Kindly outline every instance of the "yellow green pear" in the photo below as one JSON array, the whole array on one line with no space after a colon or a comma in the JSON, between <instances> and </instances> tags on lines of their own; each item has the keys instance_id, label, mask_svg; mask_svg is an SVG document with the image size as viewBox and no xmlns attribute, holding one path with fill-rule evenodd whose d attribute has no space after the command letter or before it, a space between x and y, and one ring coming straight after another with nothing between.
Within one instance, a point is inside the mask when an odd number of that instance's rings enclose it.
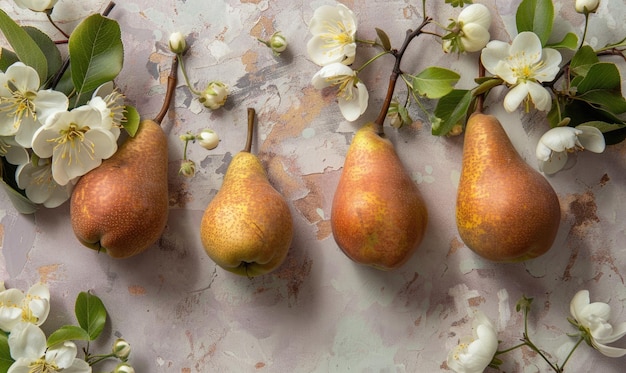
<instances>
[{"instance_id":1,"label":"yellow green pear","mask_svg":"<svg viewBox=\"0 0 626 373\"><path fill-rule=\"evenodd\" d=\"M126 139L113 156L103 161L101 165L80 178L72 193L70 204L70 215L72 228L78 240L84 245L92 249L105 252L113 258L127 258L143 252L158 240L166 226L168 215L168 149L167 138L159 124L166 114L172 95L171 90L175 89L176 58L168 82L168 92L161 111L155 120L142 120L134 136Z\"/></svg>"},{"instance_id":2,"label":"yellow green pear","mask_svg":"<svg viewBox=\"0 0 626 373\"><path fill-rule=\"evenodd\" d=\"M528 165L519 155L496 117L476 112L469 119L465 131L461 175L458 190L456 209L456 222L461 239L472 250L484 258L498 262L522 261L540 256L551 248L559 227L561 216L559 200L550 183L537 171Z\"/></svg>"},{"instance_id":3,"label":"yellow green pear","mask_svg":"<svg viewBox=\"0 0 626 373\"><path fill-rule=\"evenodd\" d=\"M331 227L334 238L341 250L353 261L384 270L398 268L411 257L423 239L428 219L427 207L414 181L410 178L390 141L382 136L374 123L369 123L357 131L348 150L340 179L333 199L331 213Z\"/></svg>"},{"instance_id":4,"label":"yellow green pear","mask_svg":"<svg viewBox=\"0 0 626 373\"><path fill-rule=\"evenodd\" d=\"M233 157L224 176L222 186L205 210L201 223L200 230L201 241L208 256L218 265L226 270L243 276L252 277L268 273L279 267L286 257L293 238L293 222L289 207L283 196L270 184L266 172L258 158L250 152L254 125L254 109L248 109L248 136L245 148Z\"/></svg>"}]
</instances>

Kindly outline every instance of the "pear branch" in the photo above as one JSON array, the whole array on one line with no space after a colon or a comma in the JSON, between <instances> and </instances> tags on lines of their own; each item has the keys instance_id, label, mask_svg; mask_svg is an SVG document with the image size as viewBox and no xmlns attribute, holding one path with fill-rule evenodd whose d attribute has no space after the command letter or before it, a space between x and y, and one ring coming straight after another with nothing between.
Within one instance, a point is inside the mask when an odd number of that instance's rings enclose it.
<instances>
[{"instance_id":1,"label":"pear branch","mask_svg":"<svg viewBox=\"0 0 626 373\"><path fill-rule=\"evenodd\" d=\"M168 110L171 101L175 91L177 79L178 61L178 56L175 54L172 60L172 64L168 78L167 84L166 95L162 106L160 111L155 118L154 121L160 125L164 118Z\"/></svg>"},{"instance_id":2,"label":"pear branch","mask_svg":"<svg viewBox=\"0 0 626 373\"><path fill-rule=\"evenodd\" d=\"M411 41L422 33L422 29L431 22L432 18L425 17L421 24L420 24L416 30L407 30L406 36L402 46L399 50L395 50L391 52L395 58L395 63L390 78L386 97L380 112L374 123L378 134L382 135L384 133L383 128L383 124L392 101L395 88L398 78L402 73L400 66L403 56Z\"/></svg>"},{"instance_id":3,"label":"pear branch","mask_svg":"<svg viewBox=\"0 0 626 373\"><path fill-rule=\"evenodd\" d=\"M245 152L251 152L252 143L254 127L255 115L255 110L252 108L248 108L247 111L248 115L247 132L246 142L245 146L243 150Z\"/></svg>"}]
</instances>

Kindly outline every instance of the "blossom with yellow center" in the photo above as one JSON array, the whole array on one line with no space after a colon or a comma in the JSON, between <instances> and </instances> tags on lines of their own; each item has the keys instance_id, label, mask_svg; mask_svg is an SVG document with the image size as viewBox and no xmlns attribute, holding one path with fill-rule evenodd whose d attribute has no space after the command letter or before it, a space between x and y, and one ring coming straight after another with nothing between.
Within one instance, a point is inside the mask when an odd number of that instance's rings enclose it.
<instances>
[{"instance_id":1,"label":"blossom with yellow center","mask_svg":"<svg viewBox=\"0 0 626 373\"><path fill-rule=\"evenodd\" d=\"M32 138L36 130L55 112L66 111L70 102L63 93L52 90L39 90L40 82L37 72L31 67L20 62L16 62L7 68L6 73L0 72L0 136L14 136L17 143L21 146L27 148L31 147Z\"/></svg>"},{"instance_id":2,"label":"blossom with yellow center","mask_svg":"<svg viewBox=\"0 0 626 373\"><path fill-rule=\"evenodd\" d=\"M103 160L112 156L117 150L117 137L119 133L119 128L112 125L112 121L104 121L99 110L89 105L84 105L72 110L55 114L46 124L35 133L32 146L34 153L41 158L52 158L52 174L55 181L62 186L99 166Z\"/></svg>"},{"instance_id":3,"label":"blossom with yellow center","mask_svg":"<svg viewBox=\"0 0 626 373\"><path fill-rule=\"evenodd\" d=\"M323 67L313 76L312 81L313 86L318 89L322 89L326 87L333 86L338 87L338 102L340 110L345 119L349 121L354 121L367 110L369 94L365 85L358 78L355 71L349 67L338 62Z\"/></svg>"},{"instance_id":4,"label":"blossom with yellow center","mask_svg":"<svg viewBox=\"0 0 626 373\"><path fill-rule=\"evenodd\" d=\"M481 61L487 71L505 81L511 88L504 100L504 107L509 112L515 111L521 103L525 101L525 107L528 112L531 101L538 110L547 111L551 108L552 99L549 91L539 83L548 82L554 79L557 75L562 58L559 52L554 49L542 47L539 37L534 32L523 32L518 34L511 44L496 40L489 42L481 54Z\"/></svg>"},{"instance_id":5,"label":"blossom with yellow center","mask_svg":"<svg viewBox=\"0 0 626 373\"><path fill-rule=\"evenodd\" d=\"M487 366L491 363L497 350L498 344L497 334L493 325L489 319L481 311L476 311L473 321L473 336L468 336L461 338L458 345L450 351L447 360L448 367L458 373L482 373Z\"/></svg>"},{"instance_id":6,"label":"blossom with yellow center","mask_svg":"<svg viewBox=\"0 0 626 373\"><path fill-rule=\"evenodd\" d=\"M339 4L336 6L325 5L317 8L309 25L309 29L313 36L309 41L307 45L307 50L309 55L313 62L321 66L325 66L337 62L349 65L354 62L356 50L356 41L355 36L357 28L357 21L352 11L343 4Z\"/></svg>"},{"instance_id":7,"label":"blossom with yellow center","mask_svg":"<svg viewBox=\"0 0 626 373\"><path fill-rule=\"evenodd\" d=\"M21 290L13 288L5 290L3 285L0 293L0 330L7 332L11 332L16 325L21 322L26 322L40 325L46 320L49 313L49 305L50 295L49 290L44 284L34 284L25 295Z\"/></svg>"}]
</instances>

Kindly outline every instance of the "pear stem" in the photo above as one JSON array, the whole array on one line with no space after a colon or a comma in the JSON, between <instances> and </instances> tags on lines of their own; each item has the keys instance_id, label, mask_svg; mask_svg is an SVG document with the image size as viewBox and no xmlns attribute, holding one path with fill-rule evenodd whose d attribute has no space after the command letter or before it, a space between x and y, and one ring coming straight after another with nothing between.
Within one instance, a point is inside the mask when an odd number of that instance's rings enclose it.
<instances>
[{"instance_id":1,"label":"pear stem","mask_svg":"<svg viewBox=\"0 0 626 373\"><path fill-rule=\"evenodd\" d=\"M154 121L160 125L166 115L175 92L177 78L178 60L178 56L175 54L172 60L172 64L168 78L167 85L166 93L163 104L160 111L154 119Z\"/></svg>"},{"instance_id":2,"label":"pear stem","mask_svg":"<svg viewBox=\"0 0 626 373\"><path fill-rule=\"evenodd\" d=\"M482 113L484 109L484 107L485 93L483 92L477 96L476 103L475 113ZM484 66L479 56L478 63L478 73L480 79L486 75L486 71Z\"/></svg>"},{"instance_id":3,"label":"pear stem","mask_svg":"<svg viewBox=\"0 0 626 373\"><path fill-rule=\"evenodd\" d=\"M425 17L421 24L414 30L408 30L404 41L402 47L398 50L391 51L395 58L395 63L390 78L386 97L378 116L374 122L376 128L376 132L380 135L384 134L383 124L386 117L393 98L393 95L398 78L402 73L400 66L403 56L412 40L422 33L422 29L433 20L429 17Z\"/></svg>"},{"instance_id":4,"label":"pear stem","mask_svg":"<svg viewBox=\"0 0 626 373\"><path fill-rule=\"evenodd\" d=\"M248 108L247 111L248 115L247 132L246 143L244 148L243 151L246 152L250 153L251 151L253 135L254 130L255 112L254 108Z\"/></svg>"}]
</instances>

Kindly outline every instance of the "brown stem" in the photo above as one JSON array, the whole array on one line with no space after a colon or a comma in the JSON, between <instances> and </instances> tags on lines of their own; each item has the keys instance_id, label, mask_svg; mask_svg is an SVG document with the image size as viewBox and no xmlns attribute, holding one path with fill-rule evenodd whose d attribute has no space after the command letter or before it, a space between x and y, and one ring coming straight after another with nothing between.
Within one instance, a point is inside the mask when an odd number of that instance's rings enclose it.
<instances>
[{"instance_id":1,"label":"brown stem","mask_svg":"<svg viewBox=\"0 0 626 373\"><path fill-rule=\"evenodd\" d=\"M479 94L476 99L476 104L475 113L482 113L484 108L485 92ZM478 61L478 72L479 78L485 77L486 73L485 68L479 56Z\"/></svg>"},{"instance_id":2,"label":"brown stem","mask_svg":"<svg viewBox=\"0 0 626 373\"><path fill-rule=\"evenodd\" d=\"M115 7L116 3L112 1L110 2L109 2L107 6L103 12L101 14L104 16L108 16L114 7Z\"/></svg>"},{"instance_id":3,"label":"brown stem","mask_svg":"<svg viewBox=\"0 0 626 373\"><path fill-rule=\"evenodd\" d=\"M255 110L252 108L248 108L247 111L248 115L247 132L246 142L245 146L243 150L245 152L251 152L252 143L254 128L255 114Z\"/></svg>"},{"instance_id":4,"label":"brown stem","mask_svg":"<svg viewBox=\"0 0 626 373\"><path fill-rule=\"evenodd\" d=\"M154 121L160 125L166 115L175 92L176 84L177 80L178 62L178 56L174 55L171 66L170 73L168 77L167 84L166 94L160 111L154 119Z\"/></svg>"},{"instance_id":5,"label":"brown stem","mask_svg":"<svg viewBox=\"0 0 626 373\"><path fill-rule=\"evenodd\" d=\"M395 62L389 81L387 93L381 109L378 116L374 122L378 134L383 135L384 133L383 124L386 117L393 98L393 95L398 78L402 73L400 66L403 56L411 41L416 37L422 33L422 29L433 19L426 17L418 27L416 30L408 30L402 46L399 50L392 52L395 58Z\"/></svg>"}]
</instances>

